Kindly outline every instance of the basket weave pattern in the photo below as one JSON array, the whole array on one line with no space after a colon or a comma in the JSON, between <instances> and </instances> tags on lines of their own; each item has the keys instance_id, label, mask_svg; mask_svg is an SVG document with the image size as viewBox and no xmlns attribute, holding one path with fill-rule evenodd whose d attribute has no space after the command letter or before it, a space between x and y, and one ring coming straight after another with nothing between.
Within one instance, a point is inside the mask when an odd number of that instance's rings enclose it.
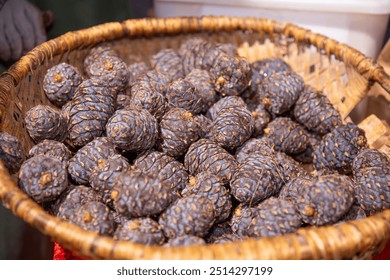
<instances>
[{"instance_id":1,"label":"basket weave pattern","mask_svg":"<svg viewBox=\"0 0 390 280\"><path fill-rule=\"evenodd\" d=\"M39 104L51 105L42 88L42 81L47 69L61 62L67 62L81 69L83 60L91 47L104 42L112 47L125 61L131 54L146 59L163 48L178 48L183 41L196 36L217 42L228 42L236 44L240 55L247 57L250 62L270 56L283 57L297 73L303 76L305 82L323 91L338 110L345 121L349 121L348 115L363 98L373 83L377 83L390 93L390 78L381 67L354 49L326 37L288 23L279 23L271 20L252 18L211 17L183 18L130 20L119 23L109 23L74 32L70 32L37 47L22 58L0 77L0 129L18 137L22 142L26 152L34 144L29 137L23 121L25 113L32 107ZM146 246L99 236L50 215L18 188L15 181L0 162L0 198L3 204L17 216L51 237L65 247L85 256L107 259L333 259L370 258L382 250L390 238L390 210L384 211L368 218L333 226L302 228L295 233L271 238L264 238L231 243L177 248ZM389 141L387 136L379 141L375 141L375 148L388 149ZM370 131L366 130L367 136L370 142Z\"/></svg>"}]
</instances>

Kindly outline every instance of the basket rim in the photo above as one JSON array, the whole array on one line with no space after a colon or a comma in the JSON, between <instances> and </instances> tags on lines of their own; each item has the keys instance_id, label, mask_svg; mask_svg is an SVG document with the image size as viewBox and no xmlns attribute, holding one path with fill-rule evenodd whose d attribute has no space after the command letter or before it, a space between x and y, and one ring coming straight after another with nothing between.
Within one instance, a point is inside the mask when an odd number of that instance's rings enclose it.
<instances>
[{"instance_id":1,"label":"basket rim","mask_svg":"<svg viewBox=\"0 0 390 280\"><path fill-rule=\"evenodd\" d=\"M296 233L269 238L252 239L238 242L199 246L202 250L194 250L194 246L182 247L164 247L148 246L122 241L118 241L89 232L49 214L19 189L2 163L0 161L0 201L17 216L68 248L78 251L82 255L98 258L119 259L332 259L349 258L376 246L384 246L390 238L390 209L364 219L331 226L302 228ZM307 43L315 46L329 55L333 55L338 59L353 66L358 72L372 82L377 82L390 94L390 78L379 65L353 48L322 35L314 33L291 23L282 23L268 19L248 17L208 17L204 16L156 19L132 19L121 22L108 23L68 33L39 45L23 57L0 76L0 96L6 97L11 88L17 86L19 82L39 65L56 55L77 49L95 45L102 42L124 38L147 37L181 34L193 32L213 32L243 30L261 31L271 34L278 33L293 38L298 42ZM6 108L0 107L0 118Z\"/></svg>"}]
</instances>

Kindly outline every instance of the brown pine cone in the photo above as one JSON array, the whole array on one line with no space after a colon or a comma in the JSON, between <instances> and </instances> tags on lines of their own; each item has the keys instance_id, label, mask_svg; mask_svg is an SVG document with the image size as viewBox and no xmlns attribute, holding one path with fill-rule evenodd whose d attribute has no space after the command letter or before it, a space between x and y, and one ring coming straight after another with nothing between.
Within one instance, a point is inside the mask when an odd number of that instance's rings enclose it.
<instances>
[{"instance_id":1,"label":"brown pine cone","mask_svg":"<svg viewBox=\"0 0 390 280\"><path fill-rule=\"evenodd\" d=\"M172 49L163 49L157 53L152 56L151 61L151 66L158 71L167 74L171 79L173 81L184 77L184 70L182 60L178 53Z\"/></svg>"},{"instance_id":2,"label":"brown pine cone","mask_svg":"<svg viewBox=\"0 0 390 280\"><path fill-rule=\"evenodd\" d=\"M100 58L105 56L118 57L117 53L109 47L107 46L97 46L93 48L92 48L88 54L85 58L83 63L84 69L88 76L89 76L90 70L89 70L92 64L96 62Z\"/></svg>"},{"instance_id":3,"label":"brown pine cone","mask_svg":"<svg viewBox=\"0 0 390 280\"><path fill-rule=\"evenodd\" d=\"M235 96L229 96L221 99L214 104L210 108L207 113L206 116L213 120L217 117L220 111L224 109L233 109L239 107L246 107L246 105L244 101L241 97Z\"/></svg>"},{"instance_id":4,"label":"brown pine cone","mask_svg":"<svg viewBox=\"0 0 390 280\"><path fill-rule=\"evenodd\" d=\"M11 174L16 173L26 158L26 156L21 143L16 137L5 132L0 132L0 159Z\"/></svg>"},{"instance_id":5,"label":"brown pine cone","mask_svg":"<svg viewBox=\"0 0 390 280\"><path fill-rule=\"evenodd\" d=\"M202 103L202 99L196 87L190 82L181 78L180 79L173 81L169 86L167 90L166 96L168 102L171 107L176 107L184 109L194 114L200 113L204 109L204 104Z\"/></svg>"},{"instance_id":6,"label":"brown pine cone","mask_svg":"<svg viewBox=\"0 0 390 280\"><path fill-rule=\"evenodd\" d=\"M69 160L72 156L72 152L62 143L54 140L43 140L43 141L37 144L30 149L29 153L29 157L32 157L38 155L42 155L51 157L56 158L61 161L65 163L67 166Z\"/></svg>"}]
</instances>

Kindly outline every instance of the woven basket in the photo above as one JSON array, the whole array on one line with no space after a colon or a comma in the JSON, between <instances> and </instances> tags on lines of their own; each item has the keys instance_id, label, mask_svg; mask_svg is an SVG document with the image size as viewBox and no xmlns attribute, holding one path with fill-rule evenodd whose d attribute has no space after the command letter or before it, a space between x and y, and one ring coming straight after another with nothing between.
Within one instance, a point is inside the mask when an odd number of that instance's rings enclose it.
<instances>
[{"instance_id":1,"label":"woven basket","mask_svg":"<svg viewBox=\"0 0 390 280\"><path fill-rule=\"evenodd\" d=\"M70 32L35 48L0 76L0 129L18 137L22 142L26 151L34 144L29 137L23 121L25 113L32 107L38 104L51 105L42 89L42 80L48 68L60 62L67 62L81 69L83 60L91 47L103 42L112 46L125 60L134 54L146 60L162 48L178 48L182 42L195 36L218 42L230 42L239 46L239 54L246 57L251 61L271 56L283 57L297 73L303 76L305 82L323 91L338 110L345 121L350 121L348 115L363 98L374 83L380 84L386 91L390 93L390 78L381 67L354 49L326 37L288 23L279 23L271 20L254 18L204 17L198 18L144 19L104 24L80 31ZM99 236L50 215L17 187L15 180L0 162L0 198L3 204L19 217L56 241L76 253L98 259L336 259L369 258L381 252L390 238L390 209L364 219L331 226L302 228L295 233L272 238L264 238L224 244L170 248L166 247L146 246ZM370 146L389 152L389 129L376 116L371 116L358 125L365 129Z\"/></svg>"}]
</instances>

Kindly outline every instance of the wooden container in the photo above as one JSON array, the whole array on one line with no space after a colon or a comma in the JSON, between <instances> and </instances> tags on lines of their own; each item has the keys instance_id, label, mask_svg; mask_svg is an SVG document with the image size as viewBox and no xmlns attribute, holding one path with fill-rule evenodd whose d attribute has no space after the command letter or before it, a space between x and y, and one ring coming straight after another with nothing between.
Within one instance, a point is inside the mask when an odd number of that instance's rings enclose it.
<instances>
[{"instance_id":1,"label":"wooden container","mask_svg":"<svg viewBox=\"0 0 390 280\"><path fill-rule=\"evenodd\" d=\"M0 129L17 137L21 140L26 151L34 144L29 137L23 120L26 112L32 107L38 104L51 105L42 88L42 82L47 69L60 62L67 62L82 69L83 60L91 47L103 42L111 46L126 61L137 55L145 60L163 48L178 48L183 41L196 36L216 42L228 42L238 45L239 55L247 57L251 61L271 56L282 57L304 78L305 82L324 92L341 114L345 122L350 121L348 115L363 98L374 83L378 84L390 93L390 78L381 67L359 52L334 40L291 24L256 18L203 17L195 18L143 19L109 23L78 31L66 33L35 48L0 76ZM146 246L99 236L50 215L18 188L14 179L0 162L0 198L4 206L10 209L14 214L64 246L79 254L93 258L112 259L337 259L370 258L382 250L390 238L390 209L364 219L331 226L302 228L295 233L276 237L222 244L170 248L166 247ZM373 114L358 125L365 130L370 146L380 149L389 154L390 144L388 127Z\"/></svg>"}]
</instances>

